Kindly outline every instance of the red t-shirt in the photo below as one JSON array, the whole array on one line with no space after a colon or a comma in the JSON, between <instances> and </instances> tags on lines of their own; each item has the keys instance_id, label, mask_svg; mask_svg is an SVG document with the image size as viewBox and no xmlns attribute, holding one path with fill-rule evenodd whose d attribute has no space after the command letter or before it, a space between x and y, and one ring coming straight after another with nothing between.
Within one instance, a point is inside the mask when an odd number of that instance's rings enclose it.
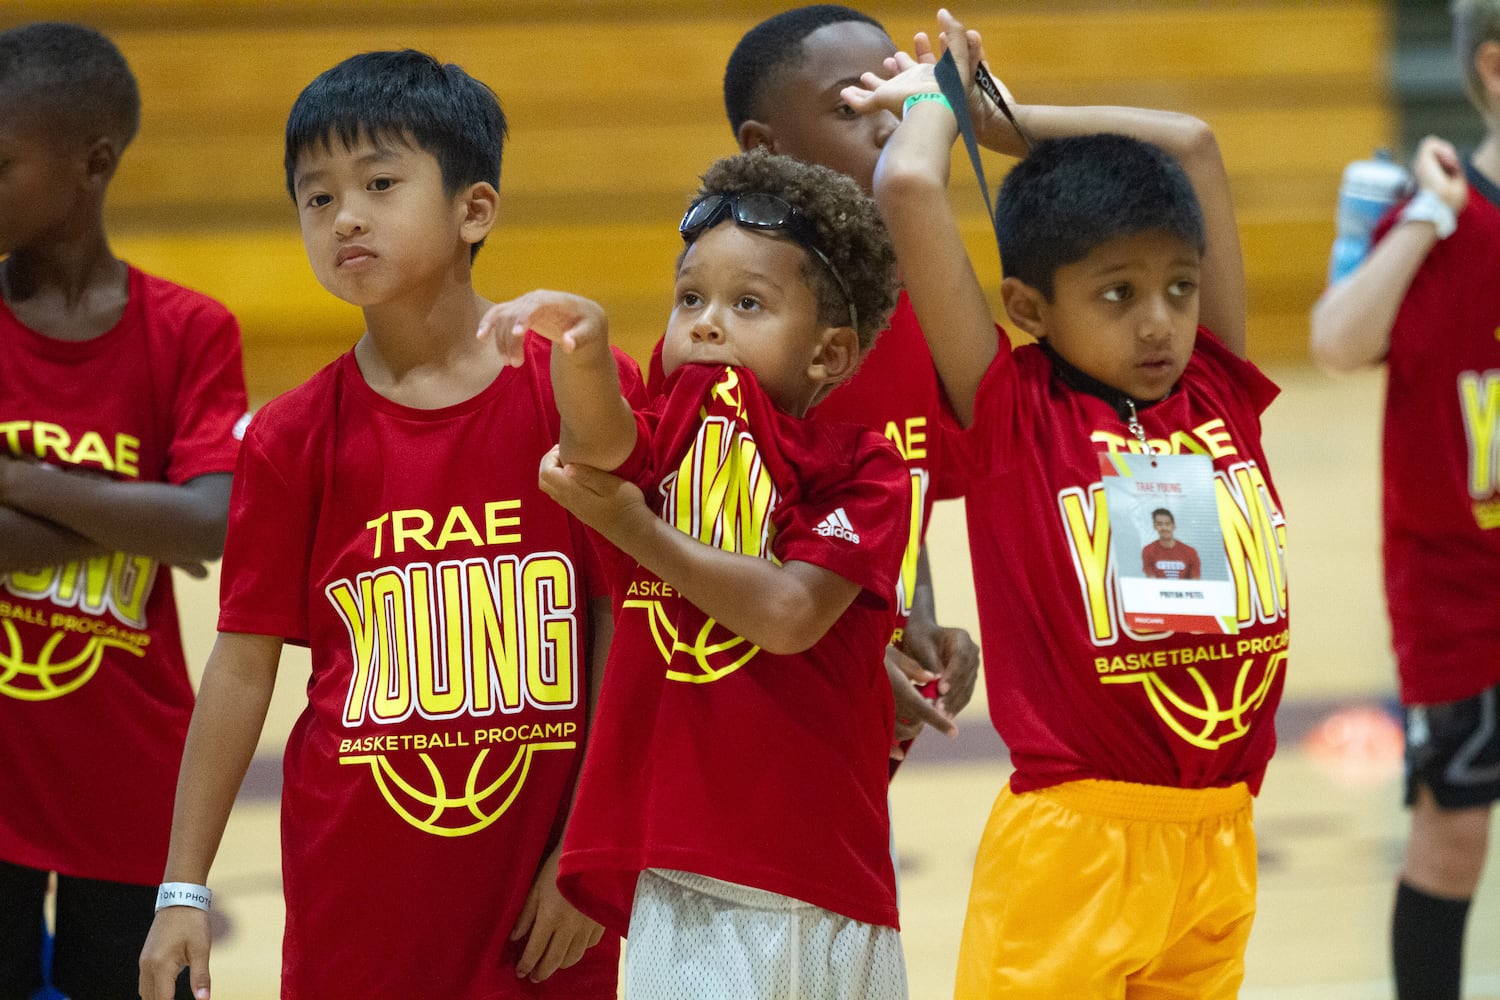
<instances>
[{"instance_id":1,"label":"red t-shirt","mask_svg":"<svg viewBox=\"0 0 1500 1000\"><path fill-rule=\"evenodd\" d=\"M888 324L852 376L806 413L806 419L818 423L847 423L871 429L889 439L905 460L910 473L913 503L910 515L910 533L897 582L897 636L905 626L915 588L918 556L930 519L934 500L962 497L962 479L951 463L944 461L944 439L955 431L956 423L937 374L930 350L904 288ZM659 393L662 380L660 340L650 360L649 389Z\"/></svg>"},{"instance_id":2,"label":"red t-shirt","mask_svg":"<svg viewBox=\"0 0 1500 1000\"><path fill-rule=\"evenodd\" d=\"M905 625L916 583L917 559L928 526L934 500L961 496L961 483L955 482L949 464L944 462L943 442L946 428L951 430L954 420L931 357L930 350L904 289L887 329L883 331L854 374L808 412L811 421L851 423L878 431L895 445L909 467L913 498L909 537L897 585L898 630Z\"/></svg>"},{"instance_id":3,"label":"red t-shirt","mask_svg":"<svg viewBox=\"0 0 1500 1000\"><path fill-rule=\"evenodd\" d=\"M619 946L612 937L539 986L517 978L513 967L523 944L507 941L540 864L561 833L586 735L588 599L606 592L582 527L537 488L537 465L558 434L545 341L530 337L526 367L505 369L487 389L465 402L432 411L403 407L370 389L350 352L259 412L247 432L236 482L222 578L221 631L280 636L312 649L307 705L286 744L281 817L286 923L283 997L615 997ZM640 393L634 364L623 359L626 391Z\"/></svg>"},{"instance_id":4,"label":"red t-shirt","mask_svg":"<svg viewBox=\"0 0 1500 1000\"><path fill-rule=\"evenodd\" d=\"M193 699L184 660L170 571L147 557L121 553L0 577L0 830L0 860L81 877L149 885L159 882L165 861L176 778ZM238 447L235 430L247 410L238 324L225 308L210 298L131 268L125 313L112 330L85 342L60 341L28 329L0 302L0 452L91 470L121 481L182 484L200 475L232 472Z\"/></svg>"},{"instance_id":5,"label":"red t-shirt","mask_svg":"<svg viewBox=\"0 0 1500 1000\"><path fill-rule=\"evenodd\" d=\"M1474 186L1454 234L1434 245L1409 287L1391 330L1383 444L1385 584L1403 701L1409 704L1445 702L1470 697L1500 681L1500 345L1495 332L1500 329L1500 210Z\"/></svg>"},{"instance_id":6,"label":"red t-shirt","mask_svg":"<svg viewBox=\"0 0 1500 1000\"><path fill-rule=\"evenodd\" d=\"M659 516L710 544L783 563L794 560L816 564L860 585L861 594L821 640L800 655L773 655L732 634L623 554L615 583L616 629L594 732L561 862L560 885L582 910L622 933L627 927L636 878L647 867L683 870L790 896L861 921L896 926L895 883L888 847L887 754L895 709L880 655L894 626L891 602L906 536L910 474L893 448L870 430L794 419L776 411L747 370L685 364L639 417L638 449L619 471L638 484Z\"/></svg>"},{"instance_id":7,"label":"red t-shirt","mask_svg":"<svg viewBox=\"0 0 1500 1000\"><path fill-rule=\"evenodd\" d=\"M1191 788L1247 783L1256 792L1275 744L1273 714L1283 687L1288 639L1284 518L1262 453L1260 415L1278 391L1254 366L1231 353L1208 331L1199 329L1196 348L1177 388L1165 399L1140 411L1140 421L1157 454L1200 453L1211 457L1225 550L1237 597L1239 634L1132 633L1118 610L1117 575L1135 571L1112 557L1099 453L1141 450L1110 402L1067 386L1039 345L1001 351L980 386L974 425L961 441L971 463L967 511L991 716L1017 768L1010 782L1017 793L1078 779L1102 779Z\"/></svg>"},{"instance_id":8,"label":"red t-shirt","mask_svg":"<svg viewBox=\"0 0 1500 1000\"><path fill-rule=\"evenodd\" d=\"M1142 548L1142 571L1147 577L1163 579L1197 579L1201 577L1201 564L1196 550L1179 540L1169 549L1156 540Z\"/></svg>"}]
</instances>

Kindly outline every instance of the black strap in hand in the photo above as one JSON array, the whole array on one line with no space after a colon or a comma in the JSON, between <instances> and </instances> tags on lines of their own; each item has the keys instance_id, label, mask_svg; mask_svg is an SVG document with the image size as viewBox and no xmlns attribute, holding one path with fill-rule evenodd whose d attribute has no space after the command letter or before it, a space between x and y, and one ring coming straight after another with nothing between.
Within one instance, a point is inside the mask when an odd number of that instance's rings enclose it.
<instances>
[{"instance_id":1,"label":"black strap in hand","mask_svg":"<svg viewBox=\"0 0 1500 1000\"><path fill-rule=\"evenodd\" d=\"M935 67L935 76L942 92L950 104L960 132L965 142L974 171L983 196L992 229L995 225L994 211L979 151L979 145L968 103L967 87L960 77L950 49L944 54ZM976 69L976 83L985 94L998 108L1016 131L1029 151L1031 144L1029 138L1021 127L988 70L981 64ZM998 229L994 229L998 249L1000 242Z\"/></svg>"}]
</instances>

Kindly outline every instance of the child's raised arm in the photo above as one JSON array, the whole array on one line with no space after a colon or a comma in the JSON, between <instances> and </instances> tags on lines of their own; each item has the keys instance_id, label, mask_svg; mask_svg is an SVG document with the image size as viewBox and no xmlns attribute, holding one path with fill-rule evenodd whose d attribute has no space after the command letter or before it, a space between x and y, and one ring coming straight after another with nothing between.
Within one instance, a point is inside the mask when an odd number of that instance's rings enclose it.
<instances>
[{"instance_id":1,"label":"child's raised arm","mask_svg":"<svg viewBox=\"0 0 1500 1000\"><path fill-rule=\"evenodd\" d=\"M1206 242L1200 282L1200 320L1240 356L1245 354L1246 289L1240 241L1224 165L1212 130L1203 122L1185 114L1129 107L1025 105L1012 102L1010 107L1026 137L1033 141L1111 131L1156 144L1179 160L1193 185L1204 215ZM981 144L1017 158L1025 155L1028 143L976 87L971 67L984 58L979 34L965 28L945 10L939 10L941 46L952 52L960 77L969 81L970 104ZM936 58L923 35L915 43L916 58L900 55L887 66L902 71L889 82L867 77L863 88L846 89L845 98L857 111L883 107L897 111L910 93L939 90L929 70ZM907 125L904 120L882 154L882 165L894 146L906 158L903 147L914 142L935 146L946 139L941 151L930 150L930 168L940 168L945 182L950 145L957 134L956 125L932 122L922 135L909 135L898 144ZM919 317L923 315L909 269L920 250L904 248L896 229L910 213L893 204L887 218ZM922 111L924 103L945 110L939 101L913 104L913 132L922 119L941 119L940 110ZM910 208L917 206L909 185L905 197ZM877 171L877 199L882 198ZM942 214L939 218L951 219L951 210ZM960 390L966 380L958 373ZM937 237L929 237L936 251ZM954 391L945 375L945 386Z\"/></svg>"},{"instance_id":2,"label":"child's raised arm","mask_svg":"<svg viewBox=\"0 0 1500 1000\"><path fill-rule=\"evenodd\" d=\"M630 404L622 392L617 364L609 344L607 318L602 308L592 300L561 292L536 290L511 301L493 305L480 320L478 336L492 336L506 363L517 368L525 363L524 339L528 329L552 342L551 377L561 422L560 444L563 461L613 470L627 459L635 445L636 427Z\"/></svg>"},{"instance_id":3,"label":"child's raised arm","mask_svg":"<svg viewBox=\"0 0 1500 1000\"><path fill-rule=\"evenodd\" d=\"M1329 372L1348 373L1383 361L1390 349L1390 337L1400 306L1426 257L1440 239L1436 227L1430 222L1417 225L1398 225L1380 241L1354 271L1324 291L1311 312L1310 351L1314 362ZM1449 142L1429 135L1421 142L1412 166L1420 192L1431 192L1457 215L1467 204L1468 188L1459 154Z\"/></svg>"},{"instance_id":4,"label":"child's raised arm","mask_svg":"<svg viewBox=\"0 0 1500 1000\"><path fill-rule=\"evenodd\" d=\"M1214 135L1207 123L1188 115L1160 110L1114 106L1082 106L1078 107L1009 104L1025 138L977 87L972 68L985 60L979 32L967 30L945 10L939 10L941 46L952 52L961 78L969 81L969 101L979 141L988 148L1017 157L1025 156L1028 137L1031 141L1107 132L1122 134L1159 146L1179 161L1192 183L1203 214L1206 240L1200 279L1200 323L1210 329L1239 356L1246 356L1246 284L1240 240L1226 170ZM932 59L930 49L919 36L915 44L919 59ZM1002 84L999 89L1010 98Z\"/></svg>"},{"instance_id":5,"label":"child's raised arm","mask_svg":"<svg viewBox=\"0 0 1500 1000\"><path fill-rule=\"evenodd\" d=\"M947 195L951 146L958 134L954 117L940 100L919 100L906 109L902 122L885 145L874 174L874 196L891 235L906 288L924 330L928 331L934 361L956 414L965 426L972 421L975 397L981 379L1000 347L989 305L966 250ZM867 74L862 86L845 88L843 98L858 112L886 109L901 115L906 98L938 90L931 64L913 64L889 81L880 81Z\"/></svg>"},{"instance_id":6,"label":"child's raised arm","mask_svg":"<svg viewBox=\"0 0 1500 1000\"><path fill-rule=\"evenodd\" d=\"M1211 330L1240 357L1246 356L1246 281L1239 234L1227 176L1217 141L1208 124L1192 116L1166 111L1127 107L1018 105L1012 108L1020 125L1033 140L1108 132L1121 134L1157 145L1178 160L1190 180L1202 210L1205 232L1205 251L1200 264L1199 323ZM1008 153L1019 139L1007 122L989 131L984 144Z\"/></svg>"},{"instance_id":7,"label":"child's raised arm","mask_svg":"<svg viewBox=\"0 0 1500 1000\"><path fill-rule=\"evenodd\" d=\"M789 654L805 651L822 638L859 594L859 585L827 569L802 561L782 563L718 549L679 530L650 512L638 487L621 478L580 464L562 465L555 450L543 460L540 482L544 492L725 627L770 653Z\"/></svg>"}]
</instances>

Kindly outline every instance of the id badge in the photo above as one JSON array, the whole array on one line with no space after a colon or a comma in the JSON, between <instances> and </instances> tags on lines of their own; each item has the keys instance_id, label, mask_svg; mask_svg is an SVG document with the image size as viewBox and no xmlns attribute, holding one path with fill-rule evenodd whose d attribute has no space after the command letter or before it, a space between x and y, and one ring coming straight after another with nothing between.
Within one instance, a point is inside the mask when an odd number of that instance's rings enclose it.
<instances>
[{"instance_id":1,"label":"id badge","mask_svg":"<svg viewBox=\"0 0 1500 1000\"><path fill-rule=\"evenodd\" d=\"M1102 479L1110 522L1110 546L1118 583L1121 610L1126 626L1139 631L1237 634L1236 596L1225 553L1211 459L1204 455L1143 455L1113 452L1100 455Z\"/></svg>"}]
</instances>

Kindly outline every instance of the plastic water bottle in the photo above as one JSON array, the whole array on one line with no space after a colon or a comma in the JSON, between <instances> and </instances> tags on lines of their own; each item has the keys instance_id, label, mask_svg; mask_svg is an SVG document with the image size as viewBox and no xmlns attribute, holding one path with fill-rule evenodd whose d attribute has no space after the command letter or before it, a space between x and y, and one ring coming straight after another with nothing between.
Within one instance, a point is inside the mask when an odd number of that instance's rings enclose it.
<instances>
[{"instance_id":1,"label":"plastic water bottle","mask_svg":"<svg viewBox=\"0 0 1500 1000\"><path fill-rule=\"evenodd\" d=\"M1337 234L1332 248L1328 282L1332 284L1353 271L1365 257L1371 247L1371 235L1375 226L1392 205L1412 189L1412 177L1404 167L1396 163L1387 149L1378 149L1372 158L1349 163L1343 173L1337 208Z\"/></svg>"}]
</instances>

